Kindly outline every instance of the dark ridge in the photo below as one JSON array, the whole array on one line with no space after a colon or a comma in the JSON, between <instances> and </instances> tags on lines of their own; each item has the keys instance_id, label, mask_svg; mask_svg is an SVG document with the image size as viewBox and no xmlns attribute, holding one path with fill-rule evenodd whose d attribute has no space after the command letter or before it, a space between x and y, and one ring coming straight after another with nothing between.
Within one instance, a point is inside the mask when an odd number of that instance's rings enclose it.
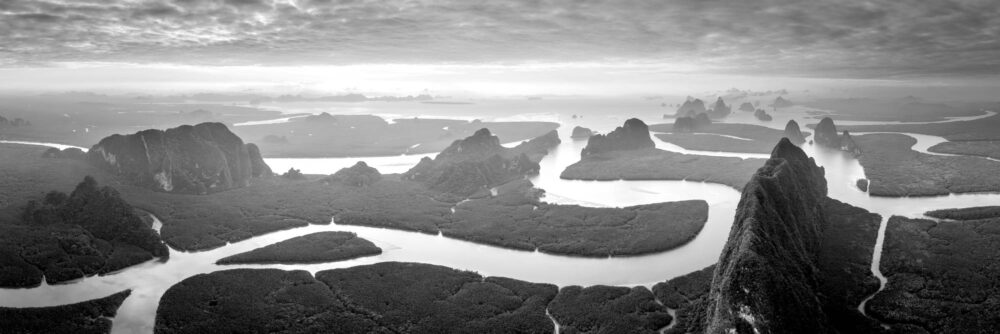
<instances>
[{"instance_id":1,"label":"dark ridge","mask_svg":"<svg viewBox=\"0 0 1000 334\"><path fill-rule=\"evenodd\" d=\"M655 145L651 138L648 126L639 119L633 118L626 121L623 126L617 128L606 135L595 135L590 138L587 145L582 151L582 157L586 157L597 154L606 152L624 150L635 150L647 148L653 148Z\"/></svg>"},{"instance_id":2,"label":"dark ridge","mask_svg":"<svg viewBox=\"0 0 1000 334\"><path fill-rule=\"evenodd\" d=\"M961 220L975 220L995 218L1000 218L1000 206L984 206L982 207L975 207L956 209L945 209L929 211L924 214L926 216L940 219Z\"/></svg>"},{"instance_id":3,"label":"dark ridge","mask_svg":"<svg viewBox=\"0 0 1000 334\"><path fill-rule=\"evenodd\" d=\"M824 117L816 126L815 130L814 139L816 144L830 148L839 149L841 148L841 142L837 132L837 129L832 119L828 117Z\"/></svg>"},{"instance_id":4,"label":"dark ridge","mask_svg":"<svg viewBox=\"0 0 1000 334\"><path fill-rule=\"evenodd\" d=\"M576 139L585 139L590 137L593 135L593 131L591 129L579 126L575 126L572 131L571 138Z\"/></svg>"},{"instance_id":5,"label":"dark ridge","mask_svg":"<svg viewBox=\"0 0 1000 334\"><path fill-rule=\"evenodd\" d=\"M877 290L878 284L867 269L879 218L861 209L828 199L824 170L788 139L783 137L773 151L770 159L761 167L744 188L730 236L714 273L705 313L706 333L849 333L877 331L879 327L856 311L857 304L867 295Z\"/></svg>"},{"instance_id":6,"label":"dark ridge","mask_svg":"<svg viewBox=\"0 0 1000 334\"><path fill-rule=\"evenodd\" d=\"M72 280L87 276L112 272L159 257L164 259L170 254L157 233L136 214L136 210L121 198L115 189L108 187L99 187L93 178L87 176L70 195L52 190L41 200L29 201L17 221L0 223L0 286L17 287L26 287L40 284L42 277L51 284Z\"/></svg>"},{"instance_id":7,"label":"dark ridge","mask_svg":"<svg viewBox=\"0 0 1000 334\"><path fill-rule=\"evenodd\" d=\"M345 185L358 187L369 186L382 179L382 175L376 168L370 167L363 161L360 161L351 167L343 168L330 176L323 179L324 182L331 183L340 183Z\"/></svg>"},{"instance_id":8,"label":"dark ridge","mask_svg":"<svg viewBox=\"0 0 1000 334\"><path fill-rule=\"evenodd\" d=\"M127 135L113 135L103 139L88 151L88 160L93 164L119 176L130 183L158 191L192 194L204 194L247 186L254 175L265 176L270 174L270 169L263 161L256 146L246 144L221 123L203 123L193 126L187 125L165 130L150 129Z\"/></svg>"},{"instance_id":9,"label":"dark ridge","mask_svg":"<svg viewBox=\"0 0 1000 334\"><path fill-rule=\"evenodd\" d=\"M402 175L402 179L420 182L435 190L463 196L470 196L501 184L530 175L536 175L540 168L537 161L529 157L529 153L538 159L552 147L559 143L558 136L554 131L510 149L501 146L498 137L492 135L488 129L483 128L471 136L461 140L457 140L433 159L425 157L415 166Z\"/></svg>"}]
</instances>

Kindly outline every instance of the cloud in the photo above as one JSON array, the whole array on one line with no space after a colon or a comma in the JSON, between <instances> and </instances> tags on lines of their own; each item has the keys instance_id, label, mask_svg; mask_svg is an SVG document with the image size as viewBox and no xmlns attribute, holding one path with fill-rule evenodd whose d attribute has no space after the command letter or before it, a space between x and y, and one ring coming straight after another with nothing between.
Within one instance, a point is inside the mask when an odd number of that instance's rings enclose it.
<instances>
[{"instance_id":1,"label":"cloud","mask_svg":"<svg viewBox=\"0 0 1000 334\"><path fill-rule=\"evenodd\" d=\"M1000 63L1000 2L989 0L955 0L921 1L874 0L869 2L765 0L727 1L718 0L634 1L536 0L491 1L441 0L273 0L159 1L125 0L92 1L38 0L0 3L0 65L21 66L70 61L141 62L214 65L264 64L269 65L386 63L466 63L601 62L694 63L729 73L773 73L855 77L999 74Z\"/></svg>"}]
</instances>

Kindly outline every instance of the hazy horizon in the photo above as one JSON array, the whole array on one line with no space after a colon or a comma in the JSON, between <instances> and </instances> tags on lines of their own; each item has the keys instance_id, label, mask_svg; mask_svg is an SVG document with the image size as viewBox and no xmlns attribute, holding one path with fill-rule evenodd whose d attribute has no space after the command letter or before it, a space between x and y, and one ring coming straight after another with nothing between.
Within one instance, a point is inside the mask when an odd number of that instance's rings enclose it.
<instances>
[{"instance_id":1,"label":"hazy horizon","mask_svg":"<svg viewBox=\"0 0 1000 334\"><path fill-rule=\"evenodd\" d=\"M286 94L333 94L350 92L404 96L429 92L436 95L471 97L562 96L608 96L690 95L733 88L761 91L782 89L848 96L937 94L946 97L989 99L1000 86L1000 20L996 17L1000 4L992 1L942 1L903 3L879 0L848 5L834 0L805 2L760 0L732 3L717 1L633 1L622 3L561 1L512 1L481 3L457 1L268 1L264 0L184 1L25 1L0 3L0 78L0 93L88 91L112 93L171 94L204 92Z\"/></svg>"}]
</instances>

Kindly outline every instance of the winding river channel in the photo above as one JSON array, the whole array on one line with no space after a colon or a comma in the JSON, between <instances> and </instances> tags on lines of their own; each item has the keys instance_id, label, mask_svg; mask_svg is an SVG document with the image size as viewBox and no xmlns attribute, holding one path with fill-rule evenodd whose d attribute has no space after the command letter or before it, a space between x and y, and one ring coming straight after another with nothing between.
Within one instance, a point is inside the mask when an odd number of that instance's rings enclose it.
<instances>
[{"instance_id":1,"label":"winding river channel","mask_svg":"<svg viewBox=\"0 0 1000 334\"><path fill-rule=\"evenodd\" d=\"M478 272L483 275L508 277L522 280L560 285L590 285L647 286L703 268L716 262L728 236L740 194L737 190L720 184L683 181L581 181L560 179L559 175L565 167L579 160L579 155L586 142L569 138L571 127L582 124L604 133L624 121L624 117L611 116L587 121L563 115L559 117L562 143L541 161L541 174L531 179L535 186L546 190L546 202L597 207L619 207L679 200L702 199L710 204L708 220L701 233L692 241L674 250L645 256L601 258L581 258L507 249L433 235L386 229L333 224L310 226L266 234L204 252L183 252L171 249L169 260L143 263L109 275L90 277L62 284L23 289L0 289L0 306L21 307L62 305L106 296L125 289L133 289L132 295L126 299L114 321L113 333L152 332L158 300L170 286L193 275L234 268L259 268L300 269L312 272L389 261L422 262ZM886 220L894 214L920 218L926 210L991 205L1000 204L1000 193L966 194L934 197L900 198L872 197L856 188L855 181L866 176L857 160L844 152L826 150L806 143L804 148L826 171L830 197L882 215L883 219L873 257L872 270L884 285L885 281L878 269ZM383 248L383 254L354 260L310 265L215 265L216 260L294 237L321 231L351 231ZM296 159L265 159L274 171L284 171L293 166L309 174L329 174L362 160L384 173L401 173L427 155L403 155L384 157ZM767 158L760 154L690 151L654 138L658 148L681 153L748 158ZM816 119L804 112L775 115L775 122L766 125L782 129L787 119L795 119L801 124L815 123ZM926 148L945 139L933 136L913 135L917 140L916 149L926 153ZM21 142L5 142L64 148L68 145ZM651 124L658 121L644 116Z\"/></svg>"}]
</instances>

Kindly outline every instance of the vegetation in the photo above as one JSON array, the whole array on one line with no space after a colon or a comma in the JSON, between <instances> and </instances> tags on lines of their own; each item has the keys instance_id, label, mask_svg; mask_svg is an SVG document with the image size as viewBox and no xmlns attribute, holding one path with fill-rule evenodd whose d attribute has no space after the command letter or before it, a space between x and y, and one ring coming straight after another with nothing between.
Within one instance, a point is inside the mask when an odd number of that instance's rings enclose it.
<instances>
[{"instance_id":1,"label":"vegetation","mask_svg":"<svg viewBox=\"0 0 1000 334\"><path fill-rule=\"evenodd\" d=\"M676 310L674 321L664 334L705 333L705 320L709 293L711 288L713 275L716 266L712 265L701 270L690 273L655 285L652 290L657 300L663 303L666 307Z\"/></svg>"},{"instance_id":2,"label":"vegetation","mask_svg":"<svg viewBox=\"0 0 1000 334\"><path fill-rule=\"evenodd\" d=\"M672 319L665 307L657 303L651 291L644 287L629 288L625 287L595 286L588 287L570 286L562 288L549 306L549 312L560 326L560 333L645 333L652 334L671 323Z\"/></svg>"},{"instance_id":3,"label":"vegetation","mask_svg":"<svg viewBox=\"0 0 1000 334\"><path fill-rule=\"evenodd\" d=\"M927 151L938 153L960 155L967 155L985 157L1000 160L1000 141L972 141L944 142L930 147Z\"/></svg>"},{"instance_id":4,"label":"vegetation","mask_svg":"<svg viewBox=\"0 0 1000 334\"><path fill-rule=\"evenodd\" d=\"M216 264L290 264L319 263L341 261L367 256L381 254L382 250L370 241L359 237L353 232L319 232L286 240L250 251L220 259Z\"/></svg>"},{"instance_id":5,"label":"vegetation","mask_svg":"<svg viewBox=\"0 0 1000 334\"><path fill-rule=\"evenodd\" d=\"M354 301L360 307L378 316L380 324L396 331L408 333L434 333L451 332L474 333L552 333L553 325L545 313L546 307L558 292L555 285L532 283L497 277L483 277L475 273L460 271L440 266L412 263L387 262L372 265L323 271L316 274L316 279L326 284L344 300Z\"/></svg>"},{"instance_id":6,"label":"vegetation","mask_svg":"<svg viewBox=\"0 0 1000 334\"><path fill-rule=\"evenodd\" d=\"M23 308L16 308L0 307L0 331L7 333L67 333L90 334L107 333L111 332L112 322L110 318L115 316L120 305L130 294L132 290L126 290L103 298L81 302L75 304L47 307Z\"/></svg>"},{"instance_id":7,"label":"vegetation","mask_svg":"<svg viewBox=\"0 0 1000 334\"><path fill-rule=\"evenodd\" d=\"M681 180L720 183L740 190L756 169L763 163L763 159L742 159L738 158L689 155L649 148L649 149L622 151L613 151L587 157L567 167L561 174L562 179L600 180Z\"/></svg>"},{"instance_id":8,"label":"vegetation","mask_svg":"<svg viewBox=\"0 0 1000 334\"><path fill-rule=\"evenodd\" d=\"M926 216L940 219L961 220L976 220L994 218L1000 218L1000 206L985 206L983 207L976 207L957 209L945 209L929 211L924 214Z\"/></svg>"},{"instance_id":9,"label":"vegetation","mask_svg":"<svg viewBox=\"0 0 1000 334\"><path fill-rule=\"evenodd\" d=\"M465 333L551 333L553 325L545 314L545 308L558 292L555 286L480 275L427 264L388 262L377 264L317 272L315 279L306 271L256 270L248 269L226 270L191 277L172 287L164 295L157 310L156 333L251 332L283 332L410 333L460 332Z\"/></svg>"},{"instance_id":10,"label":"vegetation","mask_svg":"<svg viewBox=\"0 0 1000 334\"><path fill-rule=\"evenodd\" d=\"M342 169L330 176L324 179L324 182L332 183L337 182L345 185L358 187L367 186L379 181L382 177L378 170L372 167L369 167L364 161L359 161L354 166Z\"/></svg>"},{"instance_id":11,"label":"vegetation","mask_svg":"<svg viewBox=\"0 0 1000 334\"><path fill-rule=\"evenodd\" d=\"M488 129L482 128L472 136L456 141L433 159L425 157L415 166L401 176L406 180L420 182L435 190L465 197L481 194L495 186L530 175L538 174L540 157L547 153L548 149L558 144L559 140L555 132L521 144L514 148L507 148L500 145L499 138L491 134ZM529 155L535 156L533 160Z\"/></svg>"},{"instance_id":12,"label":"vegetation","mask_svg":"<svg viewBox=\"0 0 1000 334\"><path fill-rule=\"evenodd\" d=\"M528 181L520 181L498 188L498 196L470 201L457 206L452 220L440 227L445 236L511 248L538 251L549 253L584 256L625 256L660 252L678 247L692 240L701 230L707 220L708 205L705 201L699 200L653 204L620 208L592 208L573 205L553 205L541 202L538 197L539 193Z\"/></svg>"},{"instance_id":13,"label":"vegetation","mask_svg":"<svg viewBox=\"0 0 1000 334\"><path fill-rule=\"evenodd\" d=\"M867 305L867 312L892 326L896 330L908 332L947 333L985 333L1000 327L1000 289L996 284L1000 279L1000 273L994 261L1000 257L1000 249L994 246L1000 241L1000 219L995 218L963 221L935 221L894 216L888 221L881 263L881 270L888 280L884 290L878 293Z\"/></svg>"},{"instance_id":14,"label":"vegetation","mask_svg":"<svg viewBox=\"0 0 1000 334\"><path fill-rule=\"evenodd\" d=\"M1000 191L1000 174L994 172L1000 168L1000 162L974 157L932 155L918 152L910 148L917 142L914 138L900 134L871 134L853 137L864 153L858 158L870 182L869 193L876 196L926 196L973 192Z\"/></svg>"},{"instance_id":15,"label":"vegetation","mask_svg":"<svg viewBox=\"0 0 1000 334\"><path fill-rule=\"evenodd\" d=\"M190 194L203 194L242 187L249 184L252 178L272 175L271 170L261 158L259 149L254 144L246 144L222 123L201 123L193 126L185 125L165 130L152 129L126 135L113 135L103 139L88 152L88 162L118 176L127 182L159 191Z\"/></svg>"},{"instance_id":16,"label":"vegetation","mask_svg":"<svg viewBox=\"0 0 1000 334\"><path fill-rule=\"evenodd\" d=\"M833 117L837 120L866 121L904 122L931 122L945 120L946 117L971 116L983 114L980 110L974 106L941 104L925 102L913 97L891 100L883 100L859 98L837 98L813 100L808 103L808 107L834 111ZM853 127L850 131L857 132Z\"/></svg>"},{"instance_id":17,"label":"vegetation","mask_svg":"<svg viewBox=\"0 0 1000 334\"><path fill-rule=\"evenodd\" d=\"M714 274L705 312L705 323L709 331L728 328L740 333L764 332L815 333L842 332L849 333L875 331L879 327L856 311L856 306L866 296L878 288L877 282L867 270L878 227L879 217L857 208L828 199L824 172L803 151L784 138L774 150L771 158L756 173L744 189L731 233ZM692 314L701 314L696 300ZM694 287L689 290L701 291L705 288Z\"/></svg>"},{"instance_id":18,"label":"vegetation","mask_svg":"<svg viewBox=\"0 0 1000 334\"><path fill-rule=\"evenodd\" d=\"M842 129L857 133L860 132L895 132L924 134L943 137L951 141L995 141L1000 140L1000 121L1000 113L989 117L968 121L960 121L939 123L921 124L893 124L871 125L841 126ZM972 115L983 114L978 110L970 114Z\"/></svg>"},{"instance_id":19,"label":"vegetation","mask_svg":"<svg viewBox=\"0 0 1000 334\"><path fill-rule=\"evenodd\" d=\"M43 276L48 283L57 283L92 275L108 273L158 257L163 258L168 257L168 252L156 233L139 217L131 206L119 197L118 192L109 187L98 187L94 178L86 177L70 195L56 191L48 193L41 202L32 200L20 211L13 207L3 208L0 216L0 286L11 287L28 287L40 284Z\"/></svg>"},{"instance_id":20,"label":"vegetation","mask_svg":"<svg viewBox=\"0 0 1000 334\"><path fill-rule=\"evenodd\" d=\"M608 152L626 150L635 150L649 148L653 148L655 144L650 137L649 133L649 129L645 123L638 119L634 118L628 120L621 126L605 135L597 135L590 137L586 146L582 151L581 155L584 157Z\"/></svg>"}]
</instances>

